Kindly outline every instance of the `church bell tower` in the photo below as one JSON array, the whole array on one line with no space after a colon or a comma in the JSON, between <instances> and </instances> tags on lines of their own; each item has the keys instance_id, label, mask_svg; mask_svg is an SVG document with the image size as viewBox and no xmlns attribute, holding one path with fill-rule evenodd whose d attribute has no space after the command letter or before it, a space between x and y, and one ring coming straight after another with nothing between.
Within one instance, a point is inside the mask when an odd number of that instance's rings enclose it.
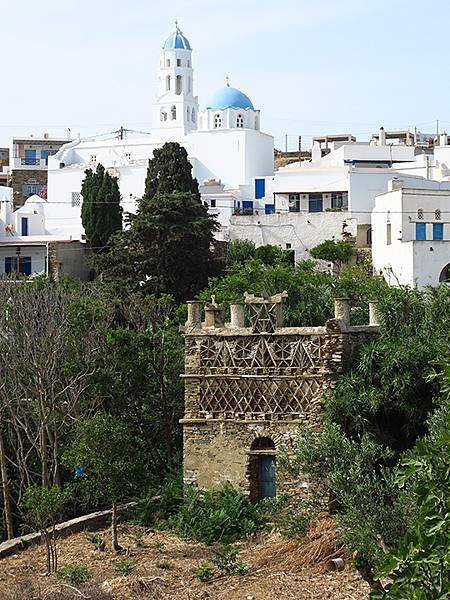
<instances>
[{"instance_id":1,"label":"church bell tower","mask_svg":"<svg viewBox=\"0 0 450 600\"><path fill-rule=\"evenodd\" d=\"M194 96L193 88L192 50L188 40L182 33L176 21L174 31L165 42L161 51L158 81L158 92L153 106L152 119L152 135L164 141L176 141L182 138L190 131L197 129L198 111L198 99Z\"/></svg>"}]
</instances>

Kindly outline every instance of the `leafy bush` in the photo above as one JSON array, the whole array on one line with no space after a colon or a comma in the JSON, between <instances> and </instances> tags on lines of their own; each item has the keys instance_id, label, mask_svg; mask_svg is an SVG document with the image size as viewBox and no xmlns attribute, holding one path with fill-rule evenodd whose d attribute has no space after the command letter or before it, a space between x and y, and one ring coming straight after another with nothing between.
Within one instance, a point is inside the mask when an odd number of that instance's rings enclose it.
<instances>
[{"instance_id":1,"label":"leafy bush","mask_svg":"<svg viewBox=\"0 0 450 600\"><path fill-rule=\"evenodd\" d=\"M244 239L242 240L235 240L230 243L228 251L228 263L231 264L239 263L243 264L254 257L255 253L255 244L249 240Z\"/></svg>"},{"instance_id":2,"label":"leafy bush","mask_svg":"<svg viewBox=\"0 0 450 600\"><path fill-rule=\"evenodd\" d=\"M57 577L62 580L74 586L79 586L87 581L91 576L86 566L79 564L71 564L65 566L61 568L57 571Z\"/></svg>"},{"instance_id":3,"label":"leafy bush","mask_svg":"<svg viewBox=\"0 0 450 600\"><path fill-rule=\"evenodd\" d=\"M119 559L114 562L113 567L116 572L121 575L126 577L130 576L133 572L136 566L136 562L137 561L125 558L123 559Z\"/></svg>"},{"instance_id":4,"label":"leafy bush","mask_svg":"<svg viewBox=\"0 0 450 600\"><path fill-rule=\"evenodd\" d=\"M105 549L105 541L102 537L97 534L93 533L86 533L86 540L93 544L97 550L102 551L106 550Z\"/></svg>"},{"instance_id":5,"label":"leafy bush","mask_svg":"<svg viewBox=\"0 0 450 600\"><path fill-rule=\"evenodd\" d=\"M290 253L284 250L278 246L267 244L269 245L260 246L255 250L254 255L255 259L260 260L264 265L269 266L273 266L277 264L288 264L290 259Z\"/></svg>"},{"instance_id":6,"label":"leafy bush","mask_svg":"<svg viewBox=\"0 0 450 600\"><path fill-rule=\"evenodd\" d=\"M221 575L225 576L226 575L237 574L242 575L246 573L247 567L243 561L238 561L237 557L240 552L240 549L231 545L223 545L214 551L212 561Z\"/></svg>"},{"instance_id":7,"label":"leafy bush","mask_svg":"<svg viewBox=\"0 0 450 600\"><path fill-rule=\"evenodd\" d=\"M209 581L214 577L215 571L214 567L207 563L202 563L192 571L195 578L203 582Z\"/></svg>"},{"instance_id":8,"label":"leafy bush","mask_svg":"<svg viewBox=\"0 0 450 600\"><path fill-rule=\"evenodd\" d=\"M137 509L136 520L141 524L147 526L152 526L156 524L162 527L164 522L176 513L182 504L184 499L183 474L180 470L174 475L170 475L166 477L161 485L150 488L147 492L144 499Z\"/></svg>"},{"instance_id":9,"label":"leafy bush","mask_svg":"<svg viewBox=\"0 0 450 600\"><path fill-rule=\"evenodd\" d=\"M326 240L310 250L310 255L314 258L332 262L337 264L339 266L343 263L347 262L356 255L356 251L355 244L347 240Z\"/></svg>"},{"instance_id":10,"label":"leafy bush","mask_svg":"<svg viewBox=\"0 0 450 600\"><path fill-rule=\"evenodd\" d=\"M188 488L183 502L177 513L172 516L169 521L171 527L181 536L188 539L193 539L210 544L216 541L229 542L240 537L256 532L263 524L263 519L257 507L250 502L245 496L233 488L230 483L225 483L218 492L202 491L193 486Z\"/></svg>"}]
</instances>

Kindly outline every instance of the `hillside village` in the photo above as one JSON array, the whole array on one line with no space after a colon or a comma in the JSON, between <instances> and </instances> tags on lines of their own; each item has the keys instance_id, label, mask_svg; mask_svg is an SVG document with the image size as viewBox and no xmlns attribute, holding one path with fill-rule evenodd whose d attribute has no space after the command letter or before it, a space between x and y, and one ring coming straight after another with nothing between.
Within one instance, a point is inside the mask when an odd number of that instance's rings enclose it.
<instances>
[{"instance_id":1,"label":"hillside village","mask_svg":"<svg viewBox=\"0 0 450 600\"><path fill-rule=\"evenodd\" d=\"M450 136L439 128L432 134L413 129L378 129L362 140L349 132L312 136L311 147L289 152L275 147L273 135L262 130L264 111L229 79L205 101L195 96L195 42L176 21L172 33L154 46L160 57L150 132L118 126L117 130L87 137L16 134L0 154L0 600L268 599L439 600L449 597L450 331Z\"/></svg>"}]
</instances>

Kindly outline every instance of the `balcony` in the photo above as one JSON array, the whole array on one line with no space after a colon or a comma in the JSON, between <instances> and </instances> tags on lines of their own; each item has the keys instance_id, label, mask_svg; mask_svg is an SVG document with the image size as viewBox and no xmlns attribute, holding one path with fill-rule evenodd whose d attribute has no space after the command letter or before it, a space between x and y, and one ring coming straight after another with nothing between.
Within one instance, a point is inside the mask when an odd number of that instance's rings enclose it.
<instances>
[{"instance_id":1,"label":"balcony","mask_svg":"<svg viewBox=\"0 0 450 600\"><path fill-rule=\"evenodd\" d=\"M37 158L39 157L34 158L28 157L24 158L20 157L14 157L12 164L12 169L37 169L42 170L47 168L47 159L43 158Z\"/></svg>"},{"instance_id":2,"label":"balcony","mask_svg":"<svg viewBox=\"0 0 450 600\"><path fill-rule=\"evenodd\" d=\"M234 208L233 213L234 216L250 215L254 215L255 213L255 209L253 208Z\"/></svg>"}]
</instances>

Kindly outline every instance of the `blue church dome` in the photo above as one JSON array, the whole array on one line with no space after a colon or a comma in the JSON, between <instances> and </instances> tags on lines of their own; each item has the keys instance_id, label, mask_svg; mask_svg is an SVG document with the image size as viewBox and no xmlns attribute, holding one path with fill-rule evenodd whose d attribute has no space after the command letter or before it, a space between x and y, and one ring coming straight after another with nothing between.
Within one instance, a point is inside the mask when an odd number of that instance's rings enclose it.
<instances>
[{"instance_id":1,"label":"blue church dome","mask_svg":"<svg viewBox=\"0 0 450 600\"><path fill-rule=\"evenodd\" d=\"M228 108L245 109L249 109L254 110L254 107L250 99L242 92L235 88L227 86L216 91L213 95L206 107L208 109L224 109Z\"/></svg>"},{"instance_id":2,"label":"blue church dome","mask_svg":"<svg viewBox=\"0 0 450 600\"><path fill-rule=\"evenodd\" d=\"M163 49L179 49L192 50L190 44L188 40L182 33L176 24L175 32L170 35L167 39L164 44Z\"/></svg>"}]
</instances>

